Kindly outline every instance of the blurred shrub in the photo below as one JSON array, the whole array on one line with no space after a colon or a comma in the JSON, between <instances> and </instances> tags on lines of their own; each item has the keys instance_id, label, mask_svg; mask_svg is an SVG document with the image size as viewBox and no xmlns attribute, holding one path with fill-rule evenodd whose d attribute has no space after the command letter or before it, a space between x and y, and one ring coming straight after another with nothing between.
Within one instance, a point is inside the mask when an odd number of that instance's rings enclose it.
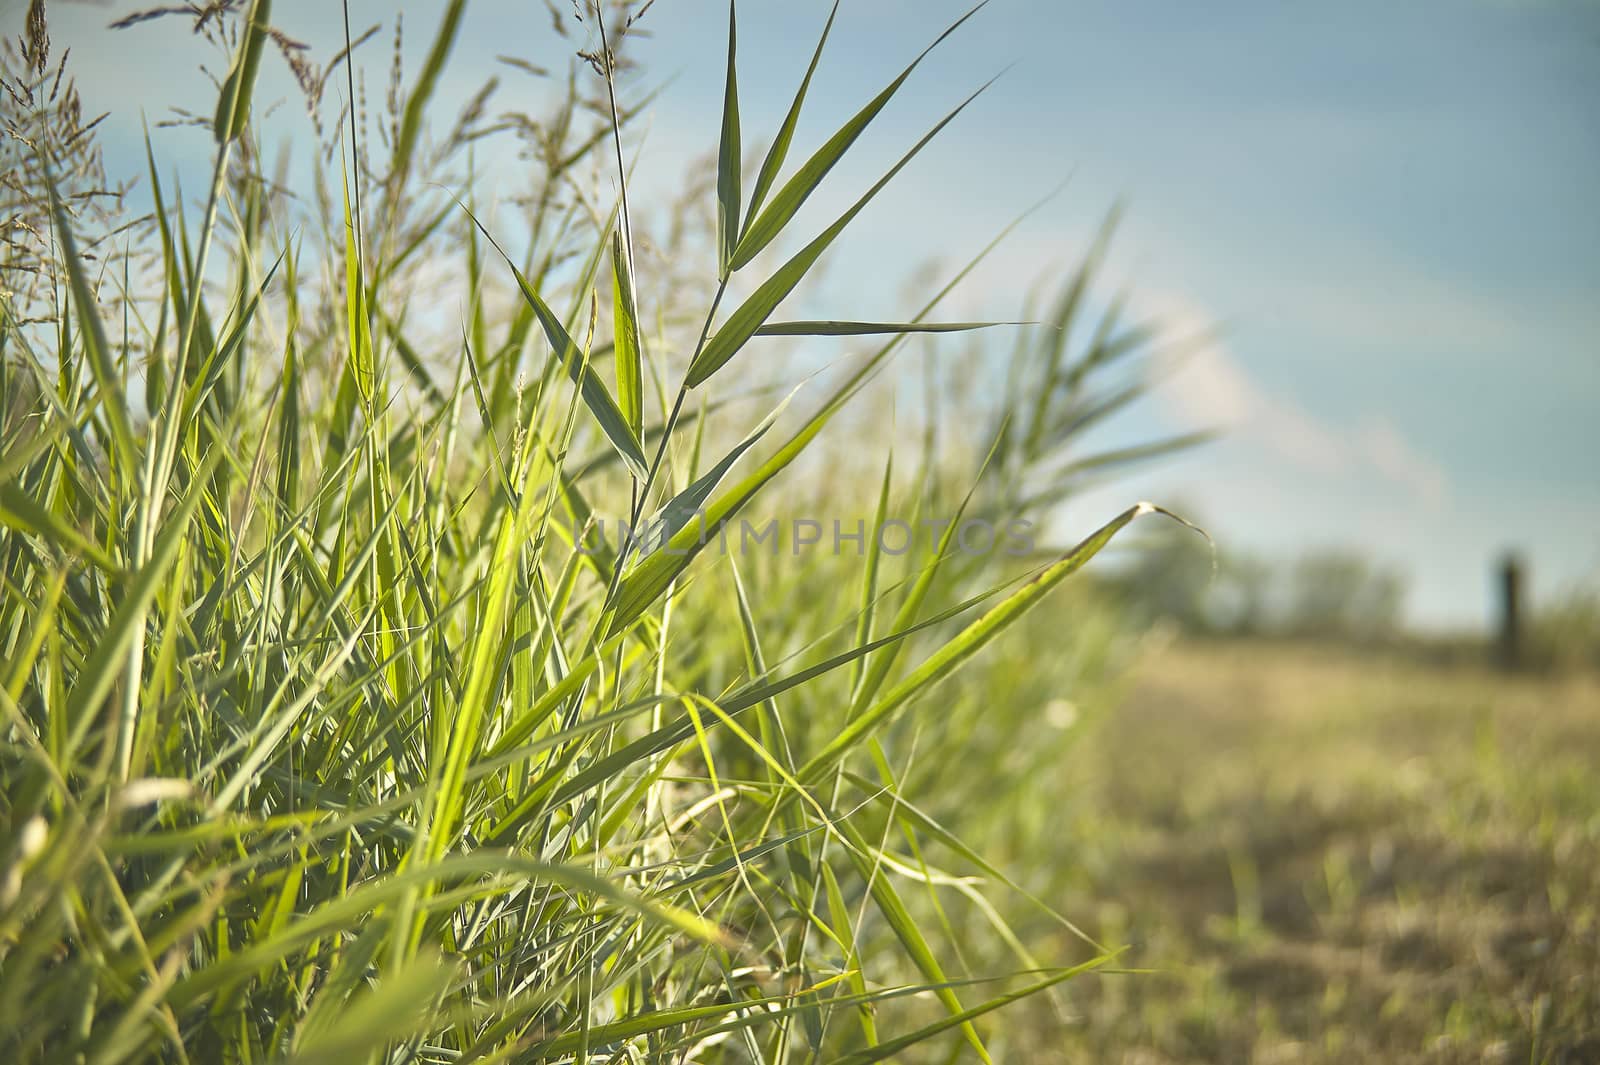
<instances>
[{"instance_id":1,"label":"blurred shrub","mask_svg":"<svg viewBox=\"0 0 1600 1065\"><path fill-rule=\"evenodd\" d=\"M1287 575L1288 606L1282 627L1292 635L1323 638L1383 638L1398 632L1404 599L1404 582L1399 574L1352 550L1327 550L1305 555L1294 564Z\"/></svg>"},{"instance_id":2,"label":"blurred shrub","mask_svg":"<svg viewBox=\"0 0 1600 1065\"><path fill-rule=\"evenodd\" d=\"M1212 635L1263 635L1361 641L1393 638L1401 628L1405 591L1401 574L1352 549L1319 549L1284 562L1222 545L1214 549L1203 540L1180 530L1159 530L1142 543L1121 572L1105 581L1133 620L1143 625L1167 619L1188 632Z\"/></svg>"},{"instance_id":3,"label":"blurred shrub","mask_svg":"<svg viewBox=\"0 0 1600 1065\"><path fill-rule=\"evenodd\" d=\"M1547 668L1564 669L1600 666L1600 582L1591 582L1571 589L1553 603L1535 611L1530 633L1530 658L1533 664Z\"/></svg>"}]
</instances>

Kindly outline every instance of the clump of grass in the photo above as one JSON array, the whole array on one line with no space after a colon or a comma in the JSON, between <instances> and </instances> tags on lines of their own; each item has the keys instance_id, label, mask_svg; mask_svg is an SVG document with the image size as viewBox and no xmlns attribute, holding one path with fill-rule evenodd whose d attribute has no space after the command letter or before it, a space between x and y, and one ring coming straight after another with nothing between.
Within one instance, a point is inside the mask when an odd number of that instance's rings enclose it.
<instances>
[{"instance_id":1,"label":"clump of grass","mask_svg":"<svg viewBox=\"0 0 1600 1065\"><path fill-rule=\"evenodd\" d=\"M972 99L957 105L848 211L773 270L760 264L804 222L804 204L917 65L911 66L798 167L787 158L813 65L750 187L745 183L732 6L717 174L714 290L682 348L677 279L643 268L621 142L634 112L616 103L614 34L629 18L585 10L597 83L573 87L551 116L490 115L490 85L436 144L424 120L464 6L448 4L423 71L408 88L392 77L386 141L366 137L350 47L319 70L255 2L196 13L230 55L212 116L216 160L198 220L169 199L151 152L154 271L122 270L120 323L103 313L104 275L86 260L70 200L38 154L62 313L31 325L6 296L0 546L5 879L0 892L0 1046L9 1060L885 1061L925 1043L989 1058L981 1025L991 1012L1105 960L1100 950L1054 965L1031 958L987 898L1009 879L902 792L921 715L938 715L946 681L1013 627L1150 505L1130 507L1079 544L1003 571L962 558L948 533L931 554L893 559L869 544L846 597L817 596L706 549L729 524L759 507L913 335L986 325L932 320L962 270L907 323L774 322L776 309L859 211ZM272 48L286 53L314 98L342 64L348 107L325 141L344 142L342 191L316 186L323 239L295 236L297 201L265 173L253 136L254 78ZM1032 507L1054 499L1040 463L1093 418L1086 378L1124 351L1105 334L1074 360L1061 342L1091 268L1085 265L1044 348L1023 438L999 434L997 476L1027 483ZM729 390L766 336L882 336L808 413L736 420ZM494 128L525 138L536 162L522 248L493 237L470 203L430 183ZM949 898L970 902L988 933L1014 946L1022 973L958 970ZM462 329L454 338L407 307L448 247L462 248ZM644 546L576 549L605 513L655 530ZM614 167L616 201L599 199L576 179L577 166ZM958 765L963 729L930 756ZM972 496L983 506L1020 496L1001 485ZM886 467L878 516L897 493Z\"/></svg>"}]
</instances>

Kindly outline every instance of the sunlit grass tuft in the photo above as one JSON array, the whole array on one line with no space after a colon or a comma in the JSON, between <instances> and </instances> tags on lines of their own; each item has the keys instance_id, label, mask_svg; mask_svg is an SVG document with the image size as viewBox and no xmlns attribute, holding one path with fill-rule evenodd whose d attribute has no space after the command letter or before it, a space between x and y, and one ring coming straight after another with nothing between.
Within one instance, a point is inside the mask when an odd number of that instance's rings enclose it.
<instances>
[{"instance_id":1,"label":"sunlit grass tuft","mask_svg":"<svg viewBox=\"0 0 1600 1065\"><path fill-rule=\"evenodd\" d=\"M253 81L269 42L289 53L262 1L210 27L233 54L212 121L215 161L199 218L165 193L152 149L153 227L125 242L120 271L80 254L77 213L37 166L59 272L37 321L6 297L0 469L0 639L5 878L0 895L0 1045L7 1060L886 1061L921 1043L985 1058L989 1014L1105 960L1091 943L1071 958L1035 958L1006 925L997 896L1047 908L901 789L901 775L930 761L997 781L969 732L987 697L994 734L1025 745L1037 709L1016 677L957 692L948 679L1003 644L1023 617L1148 507L1130 508L1074 547L974 559L947 532L934 550L892 557L876 543L857 560L740 559L707 548L737 519L767 503L912 336L989 326L931 318L964 269L907 323L769 320L830 244L929 138L719 319L725 287L808 222L801 208L916 64L781 181L804 85L745 200L732 23L715 201L721 228L699 333L677 320L686 287L640 255L625 197L606 203L576 184L575 168L620 163L631 112L615 106L611 49L590 56L606 89L602 104L575 87L545 122L505 120L538 146L534 191L514 205L525 244L495 231L466 170L456 192L440 186L485 129L467 124L433 143L424 116L462 12L450 4L417 84L394 100L388 160L354 114L328 140L341 172L319 173L312 216L267 178L251 126ZM1098 386L1107 369L1146 341L1107 318L1083 352L1067 350L1092 256L1045 331L1025 334L1012 365L1013 408L991 426L991 464L962 490L974 513L1039 515L1086 474L1129 457L1115 452L1060 461L1085 428L1138 393ZM822 393L750 415L744 349L769 336L881 337ZM965 471L927 452L892 471L886 450L877 518L907 502L931 515ZM577 550L606 516L658 520L646 545ZM978 929L1013 957L1003 969L969 966L957 927ZM458 281L459 327L435 321L441 270ZM1060 673L1038 659L1023 672L1039 683Z\"/></svg>"}]
</instances>

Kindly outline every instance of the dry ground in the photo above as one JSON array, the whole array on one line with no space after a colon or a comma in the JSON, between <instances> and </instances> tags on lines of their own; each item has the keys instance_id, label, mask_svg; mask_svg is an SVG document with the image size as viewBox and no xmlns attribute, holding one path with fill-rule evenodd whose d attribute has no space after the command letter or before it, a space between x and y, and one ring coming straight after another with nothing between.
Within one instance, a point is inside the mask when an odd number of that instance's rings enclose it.
<instances>
[{"instance_id":1,"label":"dry ground","mask_svg":"<svg viewBox=\"0 0 1600 1065\"><path fill-rule=\"evenodd\" d=\"M1082 877L1068 902L1105 940L1130 944L1126 966L1157 971L1079 981L1067 996L1065 1060L1140 1062L1600 1062L1600 683L1594 676L1508 677L1477 667L1430 665L1373 652L1251 643L1167 646L1147 656L1125 704L1092 727L1068 771L1082 804L1062 840Z\"/></svg>"}]
</instances>

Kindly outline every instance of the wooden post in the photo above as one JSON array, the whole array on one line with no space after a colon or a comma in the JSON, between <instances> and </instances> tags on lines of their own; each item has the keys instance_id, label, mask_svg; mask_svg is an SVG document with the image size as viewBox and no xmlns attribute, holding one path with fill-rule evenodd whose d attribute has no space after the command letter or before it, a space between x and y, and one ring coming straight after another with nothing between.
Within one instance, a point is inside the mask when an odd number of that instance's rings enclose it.
<instances>
[{"instance_id":1,"label":"wooden post","mask_svg":"<svg viewBox=\"0 0 1600 1065\"><path fill-rule=\"evenodd\" d=\"M1500 662L1506 669L1518 669L1524 664L1523 645L1522 602L1525 582L1525 567L1520 557L1514 552L1508 552L1502 556L1499 567L1499 616L1498 647Z\"/></svg>"}]
</instances>

